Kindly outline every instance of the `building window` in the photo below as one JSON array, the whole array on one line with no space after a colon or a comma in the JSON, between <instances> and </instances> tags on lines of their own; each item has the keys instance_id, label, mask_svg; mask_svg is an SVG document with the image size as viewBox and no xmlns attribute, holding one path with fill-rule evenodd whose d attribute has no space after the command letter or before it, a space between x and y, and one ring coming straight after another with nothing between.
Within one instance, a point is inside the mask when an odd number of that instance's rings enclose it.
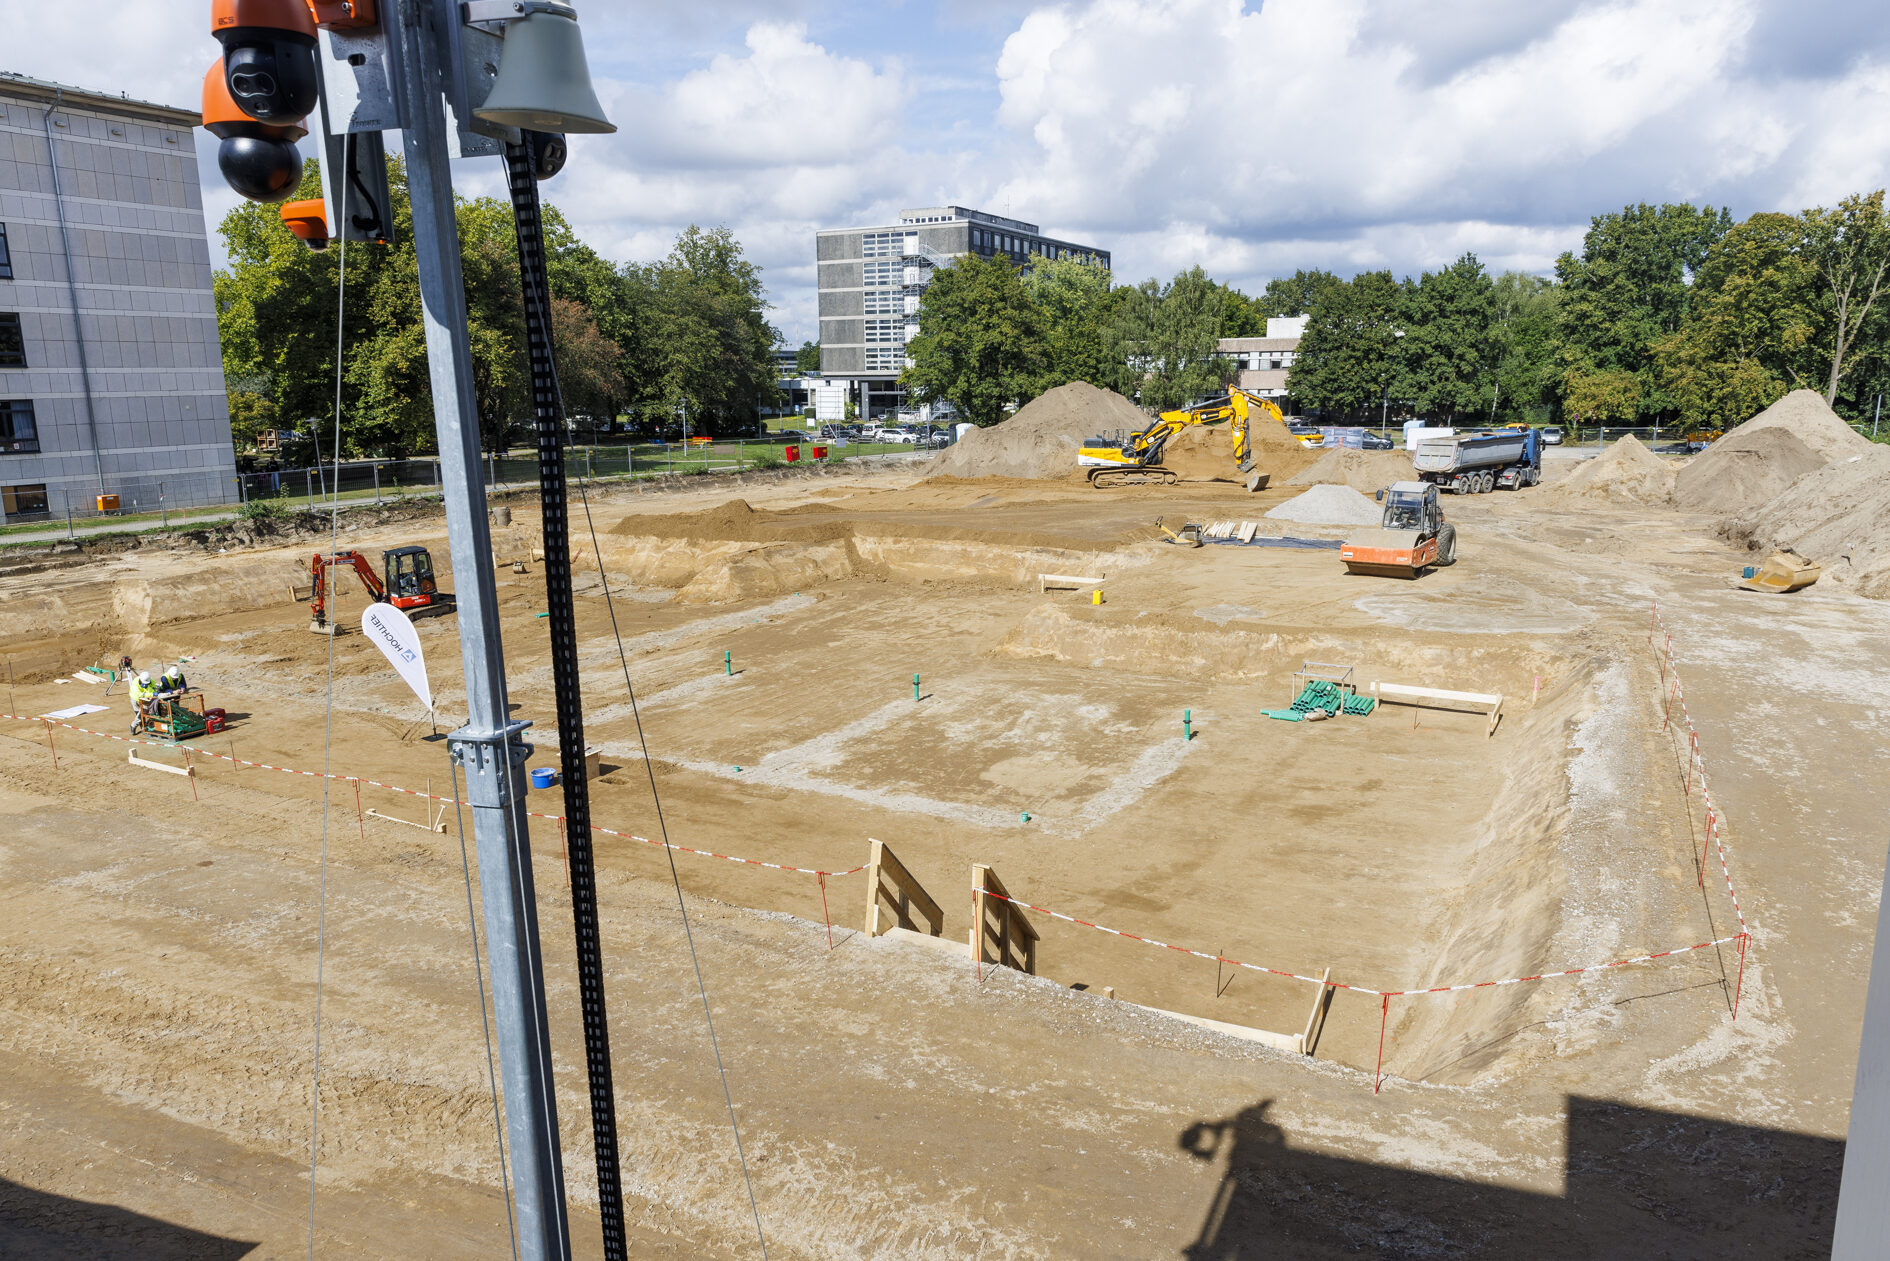
<instances>
[{"instance_id":1,"label":"building window","mask_svg":"<svg viewBox=\"0 0 1890 1261\"><path fill-rule=\"evenodd\" d=\"M904 295L896 290L887 290L868 291L864 296L864 314L869 316L899 314L904 314Z\"/></svg>"},{"instance_id":2,"label":"building window","mask_svg":"<svg viewBox=\"0 0 1890 1261\"><path fill-rule=\"evenodd\" d=\"M904 344L904 323L903 319L874 319L865 321L864 339L867 344L882 343Z\"/></svg>"},{"instance_id":3,"label":"building window","mask_svg":"<svg viewBox=\"0 0 1890 1261\"><path fill-rule=\"evenodd\" d=\"M19 314L0 312L0 368L27 366L21 321Z\"/></svg>"},{"instance_id":4,"label":"building window","mask_svg":"<svg viewBox=\"0 0 1890 1261\"><path fill-rule=\"evenodd\" d=\"M903 347L885 347L869 346L866 351L865 370L869 372L898 372L904 365L905 359Z\"/></svg>"},{"instance_id":5,"label":"building window","mask_svg":"<svg viewBox=\"0 0 1890 1261\"><path fill-rule=\"evenodd\" d=\"M47 492L45 484L0 487L0 510L7 519L30 516L46 516L49 512Z\"/></svg>"},{"instance_id":6,"label":"building window","mask_svg":"<svg viewBox=\"0 0 1890 1261\"><path fill-rule=\"evenodd\" d=\"M13 279L13 272L5 225L0 223L0 279Z\"/></svg>"},{"instance_id":7,"label":"building window","mask_svg":"<svg viewBox=\"0 0 1890 1261\"><path fill-rule=\"evenodd\" d=\"M866 233L863 238L863 257L870 258L899 257L903 255L905 232L892 232Z\"/></svg>"},{"instance_id":8,"label":"building window","mask_svg":"<svg viewBox=\"0 0 1890 1261\"><path fill-rule=\"evenodd\" d=\"M896 262L873 262L864 264L863 282L864 288L893 287L901 285L903 269L901 264Z\"/></svg>"},{"instance_id":9,"label":"building window","mask_svg":"<svg viewBox=\"0 0 1890 1261\"><path fill-rule=\"evenodd\" d=\"M37 454L40 450L33 402L29 400L0 400L0 454Z\"/></svg>"}]
</instances>

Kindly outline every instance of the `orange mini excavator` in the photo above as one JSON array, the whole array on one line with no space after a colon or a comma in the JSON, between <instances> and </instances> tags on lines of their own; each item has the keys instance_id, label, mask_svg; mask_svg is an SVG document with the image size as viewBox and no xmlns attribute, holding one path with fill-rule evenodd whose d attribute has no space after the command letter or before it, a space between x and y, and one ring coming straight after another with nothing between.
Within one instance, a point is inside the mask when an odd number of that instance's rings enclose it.
<instances>
[{"instance_id":1,"label":"orange mini excavator","mask_svg":"<svg viewBox=\"0 0 1890 1261\"><path fill-rule=\"evenodd\" d=\"M439 591L428 549L416 546L391 550L383 553L384 579L377 575L365 556L355 551L314 555L312 566L312 633L334 635L338 629L326 614L331 568L352 567L374 603L386 602L416 618L444 615L455 611L454 596Z\"/></svg>"}]
</instances>

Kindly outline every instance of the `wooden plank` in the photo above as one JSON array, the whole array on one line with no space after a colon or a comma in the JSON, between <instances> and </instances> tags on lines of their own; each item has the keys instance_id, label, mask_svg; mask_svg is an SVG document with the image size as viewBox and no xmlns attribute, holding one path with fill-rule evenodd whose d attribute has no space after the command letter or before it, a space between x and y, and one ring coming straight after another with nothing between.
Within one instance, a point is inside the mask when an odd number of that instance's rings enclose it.
<instances>
[{"instance_id":1,"label":"wooden plank","mask_svg":"<svg viewBox=\"0 0 1890 1261\"><path fill-rule=\"evenodd\" d=\"M873 840L869 866L868 904L865 930L868 936L879 936L886 930L880 926L880 904L883 897L897 914L900 927L914 924L906 907L917 909L929 922L932 935L943 933L943 911L883 842ZM895 903L885 891L888 884L898 893L899 901Z\"/></svg>"},{"instance_id":2,"label":"wooden plank","mask_svg":"<svg viewBox=\"0 0 1890 1261\"><path fill-rule=\"evenodd\" d=\"M1432 700L1450 703L1459 703L1484 707L1500 705L1503 699L1502 694L1482 694L1380 682L1373 685L1374 694L1388 700Z\"/></svg>"},{"instance_id":3,"label":"wooden plank","mask_svg":"<svg viewBox=\"0 0 1890 1261\"><path fill-rule=\"evenodd\" d=\"M869 862L867 868L867 906L863 929L866 936L871 937L880 935L879 920L879 901L883 844L876 840L869 840Z\"/></svg>"},{"instance_id":4,"label":"wooden plank","mask_svg":"<svg viewBox=\"0 0 1890 1261\"><path fill-rule=\"evenodd\" d=\"M1312 1049L1316 1044L1316 1025L1322 1025L1321 1017L1326 1005L1330 991L1325 983L1329 981L1331 970L1329 966L1322 974L1321 983L1315 995L1305 1028L1300 1038L1299 1052L1304 1055L1312 1055Z\"/></svg>"},{"instance_id":5,"label":"wooden plank","mask_svg":"<svg viewBox=\"0 0 1890 1261\"><path fill-rule=\"evenodd\" d=\"M130 764L190 778L194 778L194 767L178 767L141 758L134 751L129 754Z\"/></svg>"},{"instance_id":6,"label":"wooden plank","mask_svg":"<svg viewBox=\"0 0 1890 1261\"><path fill-rule=\"evenodd\" d=\"M1107 575L1100 575L1092 578L1076 576L1052 574L1039 574L1040 594L1046 591L1052 586L1074 588L1094 587L1103 585Z\"/></svg>"},{"instance_id":7,"label":"wooden plank","mask_svg":"<svg viewBox=\"0 0 1890 1261\"><path fill-rule=\"evenodd\" d=\"M1257 522L1248 521L1242 524L1238 539L1241 543L1250 543L1256 534L1258 526Z\"/></svg>"}]
</instances>

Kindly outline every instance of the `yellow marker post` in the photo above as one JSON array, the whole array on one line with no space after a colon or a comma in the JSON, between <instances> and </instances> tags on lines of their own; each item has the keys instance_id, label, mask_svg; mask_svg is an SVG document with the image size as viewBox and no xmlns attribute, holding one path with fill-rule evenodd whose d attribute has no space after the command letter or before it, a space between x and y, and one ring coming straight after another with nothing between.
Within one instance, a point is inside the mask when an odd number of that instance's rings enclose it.
<instances>
[{"instance_id":1,"label":"yellow marker post","mask_svg":"<svg viewBox=\"0 0 1890 1261\"><path fill-rule=\"evenodd\" d=\"M1104 603L1103 590L1097 589L1092 592L1092 605L1099 606Z\"/></svg>"}]
</instances>

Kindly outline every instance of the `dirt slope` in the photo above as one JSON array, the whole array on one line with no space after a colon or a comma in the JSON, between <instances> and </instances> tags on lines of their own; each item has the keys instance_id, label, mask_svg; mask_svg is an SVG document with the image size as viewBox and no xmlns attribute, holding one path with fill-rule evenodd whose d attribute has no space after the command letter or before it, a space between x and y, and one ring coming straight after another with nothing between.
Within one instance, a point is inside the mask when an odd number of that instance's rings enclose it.
<instances>
[{"instance_id":1,"label":"dirt slope","mask_svg":"<svg viewBox=\"0 0 1890 1261\"><path fill-rule=\"evenodd\" d=\"M1613 444L1602 454L1586 462L1551 487L1551 494L1603 499L1632 504L1665 505L1672 500L1677 469L1675 465L1658 457L1632 435L1626 435Z\"/></svg>"},{"instance_id":2,"label":"dirt slope","mask_svg":"<svg viewBox=\"0 0 1890 1261\"><path fill-rule=\"evenodd\" d=\"M1814 391L1796 390L1723 437L1678 474L1674 488L1674 503L1686 510L1728 513L1744 512L1773 498L1798 479L1830 462L1866 452L1872 445L1835 414Z\"/></svg>"},{"instance_id":3,"label":"dirt slope","mask_svg":"<svg viewBox=\"0 0 1890 1261\"><path fill-rule=\"evenodd\" d=\"M998 425L971 431L927 465L929 475L1055 479L1069 475L1076 466L1076 449L1089 438L1117 430L1137 431L1146 427L1151 419L1124 396L1078 381L1047 392Z\"/></svg>"}]
</instances>

